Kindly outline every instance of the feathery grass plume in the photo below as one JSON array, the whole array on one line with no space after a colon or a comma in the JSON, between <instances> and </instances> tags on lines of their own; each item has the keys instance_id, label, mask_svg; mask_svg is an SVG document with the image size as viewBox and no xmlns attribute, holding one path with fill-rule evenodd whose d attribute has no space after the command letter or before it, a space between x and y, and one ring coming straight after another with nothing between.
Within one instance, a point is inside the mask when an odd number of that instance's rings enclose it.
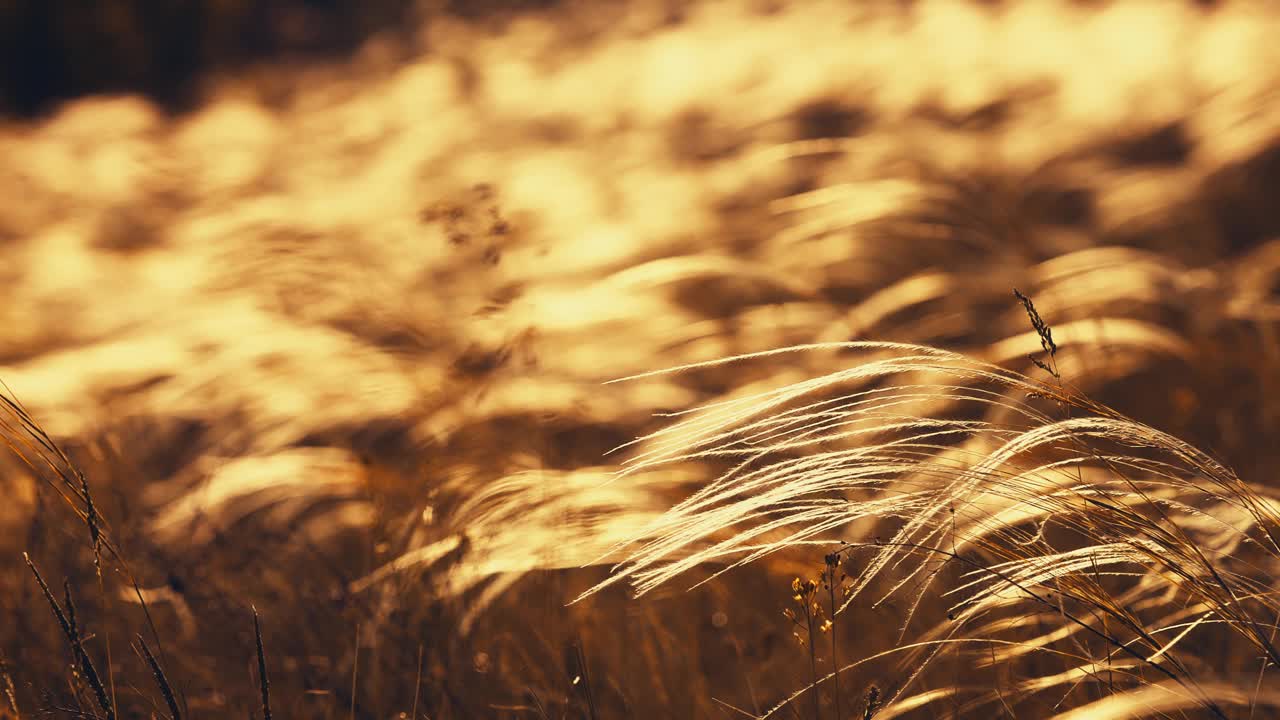
<instances>
[{"instance_id":1,"label":"feathery grass plume","mask_svg":"<svg viewBox=\"0 0 1280 720\"><path fill-rule=\"evenodd\" d=\"M488 484L449 513L448 525L439 531L444 537L419 544L350 586L356 593L409 571L433 571L430 578L437 591L446 596L460 596L477 590L460 622L459 629L466 634L482 611L529 571L573 568L588 564L659 516L673 489L690 483L697 474L676 468L633 478L634 482L625 485L611 482L612 476L606 468L582 468L574 471L548 470L521 472Z\"/></svg>"},{"instance_id":2,"label":"feathery grass plume","mask_svg":"<svg viewBox=\"0 0 1280 720\"><path fill-rule=\"evenodd\" d=\"M1019 649L995 658L1007 664L1028 653L1063 658L1063 642L1083 647L1083 638L1126 656L1141 683L1153 676L1176 684L1202 707L1221 717L1212 695L1198 688L1207 667L1186 638L1214 631L1214 640L1280 660L1267 632L1280 607L1271 589L1271 570L1280 564L1280 503L1270 489L1246 484L1230 470L1181 440L1125 417L1056 382L1050 386L1001 367L928 346L863 341L835 346L841 353L865 355L864 361L828 375L708 405L637 441L638 449L620 475L654 472L669 462L727 462L729 469L614 549L625 557L609 577L583 595L626 580L642 595L708 562L725 564L698 585L733 568L794 548L838 546L862 567L838 613L874 590L873 605L904 600L907 609L902 633L931 614L928 602L943 602L946 618L923 632L919 644L901 644L901 678L883 696L887 713L939 654L965 640L1004 640ZM1029 612L1058 627L1060 635L1029 643L1016 625ZM1036 404L1043 399L1072 408L1072 416L1058 420ZM1177 616L1182 607L1203 618L1189 622ZM786 348L772 353L798 353L819 348ZM1090 661L1090 651L1076 648L1077 660ZM966 628L983 630L982 637L964 635ZM961 574L948 584L947 569Z\"/></svg>"},{"instance_id":3,"label":"feathery grass plume","mask_svg":"<svg viewBox=\"0 0 1280 720\"><path fill-rule=\"evenodd\" d=\"M366 527L372 512L361 494L365 469L351 452L334 448L305 447L211 462L207 479L199 489L183 494L163 508L150 523L149 532L167 544L204 546L223 534L238 530L246 522L269 511L293 528L315 540L322 540L355 527Z\"/></svg>"},{"instance_id":4,"label":"feathery grass plume","mask_svg":"<svg viewBox=\"0 0 1280 720\"><path fill-rule=\"evenodd\" d=\"M1170 682L1148 684L1122 693L1114 694L1054 716L1051 720L1127 720L1155 716L1164 716L1196 707L1199 703L1197 698L1188 695L1184 689ZM1206 683L1200 688L1219 705L1232 706L1280 708L1280 693L1273 689L1243 689L1227 683Z\"/></svg>"}]
</instances>

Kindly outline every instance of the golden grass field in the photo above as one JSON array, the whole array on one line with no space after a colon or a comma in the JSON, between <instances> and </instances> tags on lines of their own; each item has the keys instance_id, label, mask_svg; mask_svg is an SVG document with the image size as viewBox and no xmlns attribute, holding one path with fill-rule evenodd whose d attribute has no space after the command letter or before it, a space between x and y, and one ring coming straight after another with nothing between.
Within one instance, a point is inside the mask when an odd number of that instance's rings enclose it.
<instances>
[{"instance_id":1,"label":"golden grass field","mask_svg":"<svg viewBox=\"0 0 1280 720\"><path fill-rule=\"evenodd\" d=\"M139 93L89 94L0 122L0 438L0 718L803 718L1280 718L1280 701L1280 119L1280 11L1266 2L973 3L655 2L494 3L487 11L430 2L337 55L235 64L194 78L178 110Z\"/></svg>"}]
</instances>

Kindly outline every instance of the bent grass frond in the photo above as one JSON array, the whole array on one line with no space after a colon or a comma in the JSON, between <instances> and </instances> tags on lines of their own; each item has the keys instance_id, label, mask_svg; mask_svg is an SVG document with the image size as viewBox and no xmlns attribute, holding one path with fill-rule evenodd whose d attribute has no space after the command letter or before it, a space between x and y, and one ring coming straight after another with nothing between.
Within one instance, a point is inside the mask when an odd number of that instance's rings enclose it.
<instances>
[{"instance_id":1,"label":"bent grass frond","mask_svg":"<svg viewBox=\"0 0 1280 720\"><path fill-rule=\"evenodd\" d=\"M1199 661L1183 657L1187 636L1223 632L1277 663L1280 657L1267 632L1280 607L1270 580L1280 559L1280 504L1269 489L1248 484L1214 459L1174 437L1100 406L1061 384L1045 384L992 364L922 345L858 342L774 351L833 350L865 359L835 373L717 403L676 417L675 424L641 439L619 476L656 472L670 463L719 462L730 468L610 551L624 557L610 576L582 596L628 581L641 596L701 565L728 563L710 577L793 548L822 545L859 557L861 571L837 612L848 612L856 600L874 589L873 607L906 594L913 616L926 595L946 599L950 620L924 633L925 642L906 654L904 680L886 694L887 712L939 652L968 630L981 632L973 639L1018 639L991 662L1004 662L1085 635L1125 658L1108 661L1108 669L1166 681L1197 705L1221 717L1215 693L1201 687ZM1060 625L1039 637L1018 637L1011 620L1030 612ZM942 568L958 568L958 579L947 580ZM1016 685L1025 695L1041 685Z\"/></svg>"},{"instance_id":2,"label":"bent grass frond","mask_svg":"<svg viewBox=\"0 0 1280 720\"><path fill-rule=\"evenodd\" d=\"M693 476L676 468L634 477L630 485L612 483L610 473L605 468L584 468L572 471L548 470L520 472L489 484L451 512L446 536L405 552L352 584L351 591L362 592L401 574L430 571L437 592L451 598L474 592L459 628L465 634L482 611L525 574L535 571L565 569L600 562L599 557L660 517L668 489L690 483ZM444 562L452 556L457 562Z\"/></svg>"}]
</instances>

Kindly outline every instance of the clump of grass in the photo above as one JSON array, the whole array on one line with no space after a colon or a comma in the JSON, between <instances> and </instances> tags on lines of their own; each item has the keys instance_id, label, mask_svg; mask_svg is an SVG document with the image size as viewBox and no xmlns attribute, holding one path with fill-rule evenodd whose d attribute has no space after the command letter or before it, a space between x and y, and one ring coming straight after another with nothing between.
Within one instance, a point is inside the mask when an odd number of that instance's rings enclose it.
<instances>
[{"instance_id":1,"label":"clump of grass","mask_svg":"<svg viewBox=\"0 0 1280 720\"><path fill-rule=\"evenodd\" d=\"M898 645L875 656L902 656L894 684L882 695L885 714L934 701L942 694L907 695L941 653L998 641L987 665L1020 665L1030 673L1051 657L1066 669L1017 684L1015 702L1052 687L1100 684L1112 693L1165 681L1213 716L1226 717L1215 694L1201 687L1213 674L1188 637L1213 634L1214 640L1280 661L1268 631L1280 608L1271 590L1271 569L1280 564L1280 505L1270 489L1246 483L1224 466L1185 442L1087 399L1055 375L1052 385L938 348L896 343L858 342L782 349L767 354L836 351L864 359L835 373L707 406L638 441L639 449L620 475L653 471L666 463L723 462L730 468L618 547L626 558L585 596L626 580L644 595L700 566L721 566L697 585L737 568L790 550L833 545L858 563L859 571L833 617L867 594L872 607L900 601L906 608ZM978 691L966 708L1011 699ZM1027 635L1028 617L1052 629L1039 636ZM866 662L870 656L832 671L830 677ZM1048 326L1037 331L1052 356Z\"/></svg>"},{"instance_id":2,"label":"clump of grass","mask_svg":"<svg viewBox=\"0 0 1280 720\"><path fill-rule=\"evenodd\" d=\"M85 527L94 575L106 609L109 595L104 569L104 559L109 560L137 599L157 648L163 656L158 632L139 585L118 547L109 535L110 529L95 503L87 476L54 439L39 425L22 404L12 397L0 393L0 441L37 477L62 498ZM37 583L71 648L74 661L72 687L75 693L81 679L87 683L98 706L109 720L120 715L109 631L105 634L106 678L99 673L85 644L86 638L77 615L71 579L64 580L63 603L59 603L28 553L22 552L23 559ZM174 690L169 682L161 662L139 634L140 650L158 683L173 718L179 720L182 716ZM10 682L10 703L16 710L16 695Z\"/></svg>"},{"instance_id":3,"label":"clump of grass","mask_svg":"<svg viewBox=\"0 0 1280 720\"><path fill-rule=\"evenodd\" d=\"M270 687L269 677L267 672L265 654L258 612L255 606L252 610L253 617L259 685L261 696L261 701L264 720L271 720L272 716L271 708Z\"/></svg>"},{"instance_id":4,"label":"clump of grass","mask_svg":"<svg viewBox=\"0 0 1280 720\"><path fill-rule=\"evenodd\" d=\"M458 629L468 634L478 616L522 577L533 571L577 567L589 561L658 516L665 504L664 490L689 480L692 474L674 470L639 478L626 487L609 483L610 473L606 468L590 467L571 471L549 470L521 472L492 482L477 491L450 513L447 523L437 531L445 536L407 551L350 585L352 590L360 593L406 573L436 571L431 575L436 591L448 596L472 595Z\"/></svg>"},{"instance_id":5,"label":"clump of grass","mask_svg":"<svg viewBox=\"0 0 1280 720\"><path fill-rule=\"evenodd\" d=\"M64 586L65 611L54 596L46 582L28 555L24 552L24 559L28 565L70 645L74 659L81 673L90 687L100 707L109 720L113 720L116 716L113 704L108 697L106 689L89 654L85 649L77 620L69 582Z\"/></svg>"}]
</instances>

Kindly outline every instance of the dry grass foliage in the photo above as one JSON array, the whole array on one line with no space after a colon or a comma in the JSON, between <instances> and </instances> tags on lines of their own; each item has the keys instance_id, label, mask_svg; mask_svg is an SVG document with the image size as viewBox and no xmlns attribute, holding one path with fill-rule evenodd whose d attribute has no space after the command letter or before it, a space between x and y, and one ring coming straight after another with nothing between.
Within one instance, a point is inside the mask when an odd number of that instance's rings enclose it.
<instances>
[{"instance_id":1,"label":"dry grass foliage","mask_svg":"<svg viewBox=\"0 0 1280 720\"><path fill-rule=\"evenodd\" d=\"M18 716L414 718L989 717L1280 716L1275 706L1277 505L1280 368L1280 112L1275 13L1246 0L1215 10L1152 1L1083 10L1078 3L861 5L822 0L810 3L700 3L676 18L669 3L559 3L493 24L440 16L399 50L374 42L351 62L224 78L209 87L208 105L171 118L138 97L87 98L34 123L0 123L0 324L0 436L7 447L0 474L0 717Z\"/></svg>"},{"instance_id":2,"label":"dry grass foliage","mask_svg":"<svg viewBox=\"0 0 1280 720\"><path fill-rule=\"evenodd\" d=\"M1186 443L1089 400L1051 375L1047 383L953 353L917 345L868 342L786 349L778 353L837 352L849 355L848 370L706 406L642 440L618 482L634 472L651 473L666 463L714 459L732 467L638 533L613 575L583 595L629 580L641 595L707 563L725 566L701 582L788 550L838 554L851 580L831 616L857 624L864 609L899 602L904 612L898 645L879 654L898 657L880 717L891 717L927 703L958 702L965 712L997 713L1039 693L1060 692L1064 706L1082 684L1111 697L1066 717L1119 717L1141 705L1133 697L1165 693L1150 709L1200 708L1226 718L1225 704L1271 703L1252 683L1235 685L1219 680L1254 664L1259 688L1279 656L1273 643L1279 610L1272 581L1279 555L1280 508L1273 489L1246 483L1218 462ZM921 689L919 679L946 653L1010 673L1008 687ZM839 667L838 674L858 676L869 656ZM1031 310L1046 350L1054 350L1052 335Z\"/></svg>"},{"instance_id":3,"label":"dry grass foliage","mask_svg":"<svg viewBox=\"0 0 1280 720\"><path fill-rule=\"evenodd\" d=\"M946 704L965 714L1028 711L1065 718L1111 718L1190 711L1231 718L1241 708L1275 707L1278 697L1265 689L1279 654L1273 640L1280 609L1271 583L1280 557L1280 505L1272 489L1252 484L1187 443L1088 399L1057 370L1058 344L1029 298L1018 293L1041 345L1041 380L936 347L901 343L855 342L794 347L685 366L645 376L698 372L710 367L827 354L844 370L734 397L675 415L672 424L637 440L616 476L601 469L567 473L519 473L485 487L452 513L457 532L401 556L351 585L363 594L415 569L435 578L435 594L474 597L458 628L464 636L482 613L530 572L616 561L612 572L577 595L582 602L627 581L642 597L687 574L711 568L694 587L785 557L825 557L818 579L791 581L796 607L786 609L811 665L810 682L752 715L770 717L803 708L816 719L861 701L865 717L895 717ZM16 401L5 398L4 438L12 451L57 491L83 523L94 563L128 572L81 471ZM98 671L68 583L61 603L30 559L26 560L72 651L74 687L82 682L97 712L116 717L116 688ZM171 718L184 716L162 663L140 635L136 644ZM256 608L252 620L262 712L271 717L267 658ZM894 630L839 648L853 636L885 606L897 614ZM993 679L989 685L946 681L943 666L956 660ZM664 512L651 511L679 488L694 489ZM703 483L691 467L722 466L723 473ZM575 679L583 678L587 660L574 654Z\"/></svg>"}]
</instances>

